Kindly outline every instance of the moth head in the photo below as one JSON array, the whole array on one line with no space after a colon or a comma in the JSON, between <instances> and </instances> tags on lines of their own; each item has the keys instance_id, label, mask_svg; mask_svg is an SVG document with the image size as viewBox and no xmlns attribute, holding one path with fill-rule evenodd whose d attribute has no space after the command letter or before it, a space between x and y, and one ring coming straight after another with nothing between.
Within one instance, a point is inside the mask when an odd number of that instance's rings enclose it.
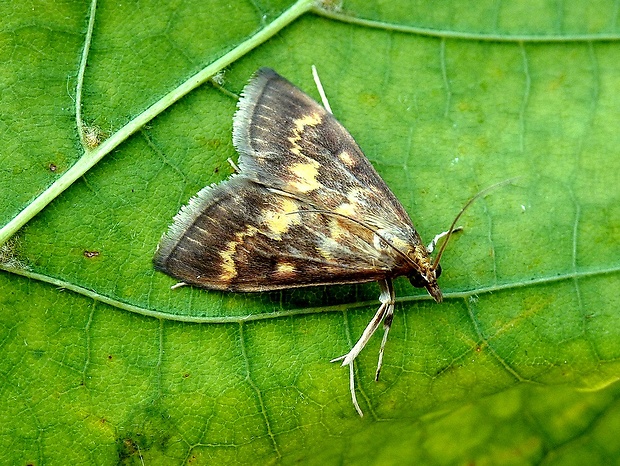
<instances>
[{"instance_id":1,"label":"moth head","mask_svg":"<svg viewBox=\"0 0 620 466\"><path fill-rule=\"evenodd\" d=\"M415 271L408 276L410 282L414 287L421 288L426 288L428 292L436 302L442 302L442 293L437 283L437 280L441 274L441 266L437 264L436 268L429 267L422 272Z\"/></svg>"},{"instance_id":2,"label":"moth head","mask_svg":"<svg viewBox=\"0 0 620 466\"><path fill-rule=\"evenodd\" d=\"M413 248L413 253L410 257L412 261L416 266L408 276L410 282L414 287L425 288L437 303L442 301L442 293L437 283L437 281L441 273L441 267L438 262L436 263L432 261L427 248L424 245L420 244Z\"/></svg>"},{"instance_id":3,"label":"moth head","mask_svg":"<svg viewBox=\"0 0 620 466\"><path fill-rule=\"evenodd\" d=\"M441 273L441 268L438 263L434 264L429 256L429 251L424 245L419 242L419 238L413 229L411 232L395 229L380 229L375 231L374 244L377 249L390 249L399 253L409 262L411 273L407 275L412 285L419 288L426 288L430 295L438 302L442 302L442 293L437 283L437 280Z\"/></svg>"}]
</instances>

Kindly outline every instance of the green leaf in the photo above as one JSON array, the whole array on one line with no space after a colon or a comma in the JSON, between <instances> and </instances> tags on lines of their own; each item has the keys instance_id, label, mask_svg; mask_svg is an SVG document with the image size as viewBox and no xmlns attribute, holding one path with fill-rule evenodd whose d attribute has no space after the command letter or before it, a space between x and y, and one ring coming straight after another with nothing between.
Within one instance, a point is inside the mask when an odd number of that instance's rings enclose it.
<instances>
[{"instance_id":1,"label":"green leaf","mask_svg":"<svg viewBox=\"0 0 620 466\"><path fill-rule=\"evenodd\" d=\"M232 463L519 464L618 463L620 316L617 311L620 270L620 132L620 51L617 7L607 2L350 2L308 12L309 2L211 2L70 3L8 4L0 33L1 83L0 177L2 242L26 224L0 251L0 342L1 348L0 461L9 464L199 464ZM462 219L464 230L450 245L442 261L445 302L439 306L404 281L396 283L398 302L380 383L373 380L380 337L374 337L356 365L359 399L366 416L360 420L350 403L347 370L328 361L347 352L377 308L377 285L322 287L261 294L228 294L188 288L169 290L175 280L153 271L151 261L156 245L177 211L203 186L226 179L232 171L225 159L237 158L230 139L236 98L253 70L268 65L317 98L310 70L316 64L333 110L404 205L425 240L446 228L467 199L491 184L519 175L519 180L478 200ZM223 68L221 87L207 79Z\"/></svg>"}]
</instances>

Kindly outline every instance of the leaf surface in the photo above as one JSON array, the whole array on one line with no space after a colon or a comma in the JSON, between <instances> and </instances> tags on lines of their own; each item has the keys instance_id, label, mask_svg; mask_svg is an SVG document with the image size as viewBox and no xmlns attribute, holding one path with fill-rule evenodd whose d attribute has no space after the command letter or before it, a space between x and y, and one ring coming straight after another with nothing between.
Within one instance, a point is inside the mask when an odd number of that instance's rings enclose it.
<instances>
[{"instance_id":1,"label":"leaf surface","mask_svg":"<svg viewBox=\"0 0 620 466\"><path fill-rule=\"evenodd\" d=\"M159 100L244 43L250 47L226 69L221 86L206 83L155 112L148 125L119 139L119 145L57 197L1 249L0 301L1 389L0 457L5 463L97 464L270 462L403 464L407 463L562 464L582 458L608 464L617 461L620 337L617 291L620 284L620 132L620 79L618 11L610 2L485 2L345 2L341 9L317 10L286 20L290 2L97 3L89 42L89 6L75 3L11 4L0 32L1 81L0 220L6 225L83 157L115 137ZM156 245L177 211L203 186L226 179L233 171L225 159L237 157L230 141L235 98L255 69L268 65L318 99L309 69L316 64L333 110L404 205L425 241L445 229L468 198L491 184L516 176L520 179L476 202L461 220L464 231L453 240L442 261L445 302L439 306L403 280L396 283L398 302L380 383L372 381L380 339L373 339L357 364L360 402L367 416L360 420L350 402L347 371L327 361L348 351L378 306L376 285L320 287L261 294L228 294L188 288L169 290L175 280L153 271L151 261ZM284 28L261 46L250 38L282 17ZM90 44L81 92L76 94L82 50ZM82 130L76 120L76 102L81 102Z\"/></svg>"}]
</instances>

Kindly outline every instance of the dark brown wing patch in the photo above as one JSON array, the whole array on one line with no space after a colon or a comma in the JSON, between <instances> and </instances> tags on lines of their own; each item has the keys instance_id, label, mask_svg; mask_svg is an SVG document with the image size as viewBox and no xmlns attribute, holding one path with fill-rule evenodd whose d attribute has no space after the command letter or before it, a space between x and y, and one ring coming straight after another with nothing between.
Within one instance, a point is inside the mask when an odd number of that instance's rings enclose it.
<instances>
[{"instance_id":1,"label":"dark brown wing patch","mask_svg":"<svg viewBox=\"0 0 620 466\"><path fill-rule=\"evenodd\" d=\"M383 278L398 266L402 259L376 247L373 233L344 219L306 210L309 206L236 174L223 185L206 188L179 213L171 230L162 241L154 260L156 268L187 283L213 289L244 291L258 291L314 285L373 281Z\"/></svg>"},{"instance_id":2,"label":"dark brown wing patch","mask_svg":"<svg viewBox=\"0 0 620 466\"><path fill-rule=\"evenodd\" d=\"M320 105L288 81L270 69L263 68L258 71L244 90L234 118L233 141L240 155L239 164L242 173L261 184L298 196L319 208L330 210L346 208L351 212L351 207L342 207L355 198L358 219L370 220L374 217L380 217L397 226L411 225L411 221L400 203L377 173L346 129Z\"/></svg>"}]
</instances>

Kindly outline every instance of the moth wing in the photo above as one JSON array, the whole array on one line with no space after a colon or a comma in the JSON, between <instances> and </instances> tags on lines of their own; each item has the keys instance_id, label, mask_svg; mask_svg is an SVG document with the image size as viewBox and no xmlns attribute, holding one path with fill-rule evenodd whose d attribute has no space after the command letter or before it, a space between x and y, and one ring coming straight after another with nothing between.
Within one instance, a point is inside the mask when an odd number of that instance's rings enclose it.
<instances>
[{"instance_id":1,"label":"moth wing","mask_svg":"<svg viewBox=\"0 0 620 466\"><path fill-rule=\"evenodd\" d=\"M240 155L239 164L241 172L258 183L283 191L306 201L319 209L342 213L376 228L412 226L410 218L398 200L372 166L348 131L328 112L308 95L269 68L260 68L244 89L233 124L233 142Z\"/></svg>"},{"instance_id":2,"label":"moth wing","mask_svg":"<svg viewBox=\"0 0 620 466\"><path fill-rule=\"evenodd\" d=\"M262 291L322 284L355 283L379 280L391 273L402 259L377 246L375 236L366 229L343 219L317 212L304 212L309 206L280 192L256 183L242 175L234 175L231 179L219 185L205 188L180 211L169 231L160 242L154 261L156 268L184 282L206 288L234 291Z\"/></svg>"}]
</instances>

